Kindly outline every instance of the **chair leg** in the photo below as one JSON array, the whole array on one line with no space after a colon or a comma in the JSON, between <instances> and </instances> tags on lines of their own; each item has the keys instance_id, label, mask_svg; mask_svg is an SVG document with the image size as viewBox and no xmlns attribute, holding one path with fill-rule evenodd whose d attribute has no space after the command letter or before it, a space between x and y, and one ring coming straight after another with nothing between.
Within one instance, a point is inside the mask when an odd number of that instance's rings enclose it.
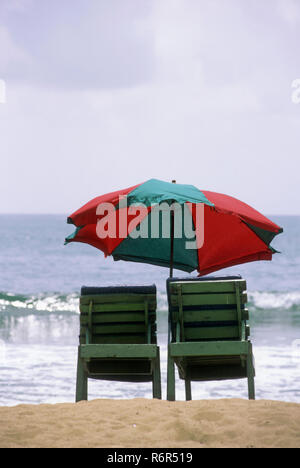
<instances>
[{"instance_id":1,"label":"chair leg","mask_svg":"<svg viewBox=\"0 0 300 468\"><path fill-rule=\"evenodd\" d=\"M186 378L185 383L186 400L187 401L191 401L192 399L191 385L191 381L187 379Z\"/></svg>"},{"instance_id":2,"label":"chair leg","mask_svg":"<svg viewBox=\"0 0 300 468\"><path fill-rule=\"evenodd\" d=\"M157 352L157 356L153 363L153 398L160 399L162 399L161 384L161 379L160 360L160 351L158 347Z\"/></svg>"},{"instance_id":3,"label":"chair leg","mask_svg":"<svg viewBox=\"0 0 300 468\"><path fill-rule=\"evenodd\" d=\"M175 390L175 364L173 359L170 355L170 350L168 353L168 357L167 378L167 400L170 401L175 401L176 397Z\"/></svg>"},{"instance_id":4,"label":"chair leg","mask_svg":"<svg viewBox=\"0 0 300 468\"><path fill-rule=\"evenodd\" d=\"M249 343L249 350L247 358L247 366L248 386L248 394L249 400L255 400L255 385L254 380L255 372L253 364L253 360L252 345L253 344Z\"/></svg>"},{"instance_id":5,"label":"chair leg","mask_svg":"<svg viewBox=\"0 0 300 468\"><path fill-rule=\"evenodd\" d=\"M78 348L78 356L77 371L76 392L76 402L82 401L88 399L88 381L87 374L84 368L84 362L80 357L80 348Z\"/></svg>"}]
</instances>

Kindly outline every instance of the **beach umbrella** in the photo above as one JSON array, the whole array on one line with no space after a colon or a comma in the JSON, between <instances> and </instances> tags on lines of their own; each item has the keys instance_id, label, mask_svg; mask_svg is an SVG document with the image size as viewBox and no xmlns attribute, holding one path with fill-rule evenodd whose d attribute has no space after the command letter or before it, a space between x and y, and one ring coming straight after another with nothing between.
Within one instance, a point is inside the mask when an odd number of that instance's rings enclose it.
<instances>
[{"instance_id":1,"label":"beach umbrella","mask_svg":"<svg viewBox=\"0 0 300 468\"><path fill-rule=\"evenodd\" d=\"M106 194L93 199L69 216L68 223L76 225L75 233L66 238L65 243L79 242L88 244L99 249L107 256L111 256L116 260L121 260L146 263L170 268L170 275L172 278L174 268L191 273L196 270L202 276L227 267L260 260L271 260L275 251L270 245L275 236L282 232L282 228L248 205L230 196L209 191L200 190L194 186L172 183L152 179L145 182L126 189Z\"/></svg>"}]
</instances>

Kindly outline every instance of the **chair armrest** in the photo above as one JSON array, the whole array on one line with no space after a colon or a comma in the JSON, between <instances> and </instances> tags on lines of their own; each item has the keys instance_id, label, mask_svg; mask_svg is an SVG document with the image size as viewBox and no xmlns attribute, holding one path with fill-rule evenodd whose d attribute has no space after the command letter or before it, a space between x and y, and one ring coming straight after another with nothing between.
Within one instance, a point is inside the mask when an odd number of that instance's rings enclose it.
<instances>
[{"instance_id":1,"label":"chair armrest","mask_svg":"<svg viewBox=\"0 0 300 468\"><path fill-rule=\"evenodd\" d=\"M247 341L218 341L214 342L194 342L172 343L169 346L170 355L173 357L204 356L227 356L243 355L247 356L249 352L249 347L250 343Z\"/></svg>"},{"instance_id":2,"label":"chair armrest","mask_svg":"<svg viewBox=\"0 0 300 468\"><path fill-rule=\"evenodd\" d=\"M88 345L79 345L79 354L82 359L101 358L147 358L152 359L156 358L157 354L157 345L143 344L122 345L116 344L92 344Z\"/></svg>"}]
</instances>

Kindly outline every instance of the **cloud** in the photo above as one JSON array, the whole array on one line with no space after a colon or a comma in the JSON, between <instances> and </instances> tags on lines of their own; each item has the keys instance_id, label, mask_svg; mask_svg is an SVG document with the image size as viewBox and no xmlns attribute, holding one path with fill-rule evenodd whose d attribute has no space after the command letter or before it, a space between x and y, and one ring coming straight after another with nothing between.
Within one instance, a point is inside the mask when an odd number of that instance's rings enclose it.
<instances>
[{"instance_id":1,"label":"cloud","mask_svg":"<svg viewBox=\"0 0 300 468\"><path fill-rule=\"evenodd\" d=\"M22 48L17 46L14 42L9 31L6 27L0 25L0 76L3 78L8 76L12 73L22 73L21 70L25 70L31 63L31 58Z\"/></svg>"},{"instance_id":2,"label":"cloud","mask_svg":"<svg viewBox=\"0 0 300 468\"><path fill-rule=\"evenodd\" d=\"M69 1L49 3L31 0L36 9L15 10L2 16L8 61L6 65L11 77L7 82L7 104L0 106L0 151L3 174L14 174L14 185L9 177L3 179L1 189L7 194L0 199L0 211L70 212L91 198L101 193L132 185L152 177L194 184L201 188L232 194L266 212L298 212L295 194L298 189L299 160L298 139L300 124L299 107L291 103L291 81L299 75L299 62L295 39L300 33L281 17L270 1L212 0L172 0L88 2L72 2L73 8L68 10Z\"/></svg>"},{"instance_id":3,"label":"cloud","mask_svg":"<svg viewBox=\"0 0 300 468\"><path fill-rule=\"evenodd\" d=\"M300 8L299 1L297 0L277 0L277 6L280 16L288 23L293 26L296 26L300 21Z\"/></svg>"},{"instance_id":4,"label":"cloud","mask_svg":"<svg viewBox=\"0 0 300 468\"><path fill-rule=\"evenodd\" d=\"M193 90L181 94L178 86L169 89L165 86L145 86L116 90L69 91L23 86L12 86L7 104L0 106L0 151L2 158L1 165L3 174L13 174L13 185L10 176L2 178L1 192L6 195L0 198L0 212L72 212L88 200L99 194L132 185L152 177L194 184L200 188L213 190L234 195L266 212L296 210L294 195L298 182L298 130L300 123L300 116L293 119L280 115L276 116L253 108L252 96L247 98L246 88L220 88L216 98L204 87L198 95L193 95ZM270 194L271 186L280 186L281 190Z\"/></svg>"},{"instance_id":5,"label":"cloud","mask_svg":"<svg viewBox=\"0 0 300 468\"><path fill-rule=\"evenodd\" d=\"M31 58L31 67L23 68L20 60L19 70L8 63L0 64L0 74L5 72L9 79L20 82L34 83L69 88L113 88L133 86L150 80L153 67L153 56L151 30L145 26L150 4L148 0L141 2L137 0L123 1L90 0L86 2L71 0L44 2L37 0L18 1L9 6L8 0L3 0L2 14L12 42L18 50L23 50L23 54Z\"/></svg>"},{"instance_id":6,"label":"cloud","mask_svg":"<svg viewBox=\"0 0 300 468\"><path fill-rule=\"evenodd\" d=\"M12 12L17 13L23 13L27 8L31 7L34 0L2 0L1 5L2 14L3 13L8 13Z\"/></svg>"}]
</instances>

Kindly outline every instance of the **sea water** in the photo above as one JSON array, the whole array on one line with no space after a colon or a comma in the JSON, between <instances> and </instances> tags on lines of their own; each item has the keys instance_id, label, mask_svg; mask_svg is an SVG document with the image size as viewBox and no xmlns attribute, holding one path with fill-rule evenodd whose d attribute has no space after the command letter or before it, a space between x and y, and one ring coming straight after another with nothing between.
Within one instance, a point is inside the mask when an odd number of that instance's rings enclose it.
<instances>
[{"instance_id":1,"label":"sea water","mask_svg":"<svg viewBox=\"0 0 300 468\"><path fill-rule=\"evenodd\" d=\"M167 309L166 280L169 270L149 265L114 261L110 258L105 259L102 253L88 245L80 244L64 245L64 238L72 232L73 228L66 224L66 217L59 215L0 215L0 405L5 405L73 402L75 397L77 354L79 327L79 297L81 286L157 284L158 293L158 340L161 350L163 397L166 398L167 344ZM300 217L273 216L272 220L282 226L285 232L276 238L272 245L282 254L276 254L271 262L257 262L223 270L221 274L240 274L247 280L249 303L251 333L256 365L256 394L258 399L269 399L300 403ZM138 384L111 382L89 381L89 399L100 398L152 398L151 383ZM236 398L247 398L247 380L192 383L193 399ZM184 400L184 383L177 377L177 399ZM176 276L187 276L181 272L175 272Z\"/></svg>"}]
</instances>

